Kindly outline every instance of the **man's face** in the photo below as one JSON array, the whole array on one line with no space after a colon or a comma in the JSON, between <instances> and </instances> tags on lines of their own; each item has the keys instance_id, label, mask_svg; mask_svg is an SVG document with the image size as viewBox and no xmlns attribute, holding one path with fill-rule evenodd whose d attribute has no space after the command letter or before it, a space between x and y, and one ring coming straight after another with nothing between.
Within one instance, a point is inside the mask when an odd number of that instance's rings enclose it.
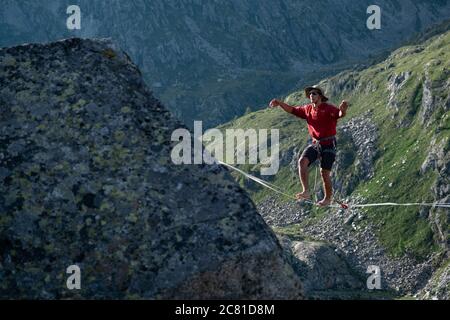
<instances>
[{"instance_id":1,"label":"man's face","mask_svg":"<svg viewBox=\"0 0 450 320\"><path fill-rule=\"evenodd\" d=\"M321 101L321 97L319 91L315 90L311 90L309 96L310 100L312 103L316 103L320 101Z\"/></svg>"}]
</instances>

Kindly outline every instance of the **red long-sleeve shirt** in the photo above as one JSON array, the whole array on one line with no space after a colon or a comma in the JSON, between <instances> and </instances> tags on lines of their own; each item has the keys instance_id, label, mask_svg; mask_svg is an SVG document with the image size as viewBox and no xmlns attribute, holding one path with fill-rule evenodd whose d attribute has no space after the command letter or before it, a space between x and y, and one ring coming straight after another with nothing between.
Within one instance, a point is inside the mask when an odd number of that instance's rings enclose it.
<instances>
[{"instance_id":1,"label":"red long-sleeve shirt","mask_svg":"<svg viewBox=\"0 0 450 320\"><path fill-rule=\"evenodd\" d=\"M341 117L339 116L340 110L336 106L324 102L315 108L314 109L313 104L309 104L301 106L294 107L292 113L296 116L301 118L306 119L308 125L308 129L310 136L316 139L320 139L336 135L336 130L337 120ZM326 145L333 143L331 140L326 140L319 143Z\"/></svg>"}]
</instances>

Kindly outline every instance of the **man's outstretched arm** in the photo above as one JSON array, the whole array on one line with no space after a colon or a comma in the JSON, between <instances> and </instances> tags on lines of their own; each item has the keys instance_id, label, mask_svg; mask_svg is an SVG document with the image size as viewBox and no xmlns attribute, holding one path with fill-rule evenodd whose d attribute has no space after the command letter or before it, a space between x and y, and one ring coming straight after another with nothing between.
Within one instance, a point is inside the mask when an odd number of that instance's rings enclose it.
<instances>
[{"instance_id":1,"label":"man's outstretched arm","mask_svg":"<svg viewBox=\"0 0 450 320\"><path fill-rule=\"evenodd\" d=\"M295 108L283 102L276 99L274 99L270 101L269 107L273 108L274 107L280 106L284 110L289 113L292 113L294 109Z\"/></svg>"}]
</instances>

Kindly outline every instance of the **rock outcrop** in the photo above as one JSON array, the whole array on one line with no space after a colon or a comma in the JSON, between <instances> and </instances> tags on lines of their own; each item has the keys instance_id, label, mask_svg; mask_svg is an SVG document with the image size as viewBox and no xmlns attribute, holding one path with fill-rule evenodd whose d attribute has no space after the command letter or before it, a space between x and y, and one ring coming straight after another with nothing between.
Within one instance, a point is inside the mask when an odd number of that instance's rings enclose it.
<instances>
[{"instance_id":1,"label":"rock outcrop","mask_svg":"<svg viewBox=\"0 0 450 320\"><path fill-rule=\"evenodd\" d=\"M422 164L419 172L423 175L430 171L434 171L437 173L437 177L432 187L432 190L435 198L434 201L442 203L448 203L450 190L450 141L448 137L438 141L435 136L430 142L430 145L425 160ZM450 251L450 239L448 236L448 230L449 217L448 212L443 212L434 208L422 208L424 215L429 218L431 224L436 235L436 239L445 251Z\"/></svg>"},{"instance_id":2,"label":"rock outcrop","mask_svg":"<svg viewBox=\"0 0 450 320\"><path fill-rule=\"evenodd\" d=\"M182 126L146 89L138 69L124 53L107 40L70 39L49 44L20 46L0 49L0 298L98 298L201 299L228 298L265 299L276 298L295 299L302 298L301 283L285 259L276 237L265 223L244 191L235 183L226 169L215 165L176 165L171 162L172 132ZM75 264L81 269L81 290L68 290L66 268Z\"/></svg>"},{"instance_id":3,"label":"rock outcrop","mask_svg":"<svg viewBox=\"0 0 450 320\"><path fill-rule=\"evenodd\" d=\"M440 117L435 117L438 109L442 110L441 114L449 110L449 97L448 93L450 89L450 82L448 79L450 76L450 71L445 66L446 62L439 59L434 59L425 64L424 69L425 79L423 83L422 99L419 117L421 124L425 127L429 127L433 122L445 120ZM442 74L441 79L432 79L431 70L437 70L435 69L441 70Z\"/></svg>"},{"instance_id":4,"label":"rock outcrop","mask_svg":"<svg viewBox=\"0 0 450 320\"><path fill-rule=\"evenodd\" d=\"M325 297L339 298L339 294L346 291L361 290L365 289L365 279L352 270L347 263L342 253L337 249L323 242L313 241L292 241L287 237L282 237L281 242L288 256L291 256L292 264L297 272L301 277L305 294L310 298L327 298Z\"/></svg>"},{"instance_id":5,"label":"rock outcrop","mask_svg":"<svg viewBox=\"0 0 450 320\"><path fill-rule=\"evenodd\" d=\"M428 283L416 296L416 297L420 299L437 300L450 300L450 259L448 259L446 263L440 268L435 272L433 276Z\"/></svg>"},{"instance_id":6,"label":"rock outcrop","mask_svg":"<svg viewBox=\"0 0 450 320\"><path fill-rule=\"evenodd\" d=\"M432 95L431 81L428 75L427 75L423 84L422 101L421 108L422 106L420 117L422 125L423 124L424 124L428 121L436 106L434 100L433 93Z\"/></svg>"},{"instance_id":7,"label":"rock outcrop","mask_svg":"<svg viewBox=\"0 0 450 320\"><path fill-rule=\"evenodd\" d=\"M406 71L399 74L395 74L390 76L388 80L388 87L387 89L390 93L388 104L388 108L393 109L392 113L393 117L399 112L400 104L398 100L398 94L401 89L405 84L408 79L410 78L412 73L410 71Z\"/></svg>"}]
</instances>

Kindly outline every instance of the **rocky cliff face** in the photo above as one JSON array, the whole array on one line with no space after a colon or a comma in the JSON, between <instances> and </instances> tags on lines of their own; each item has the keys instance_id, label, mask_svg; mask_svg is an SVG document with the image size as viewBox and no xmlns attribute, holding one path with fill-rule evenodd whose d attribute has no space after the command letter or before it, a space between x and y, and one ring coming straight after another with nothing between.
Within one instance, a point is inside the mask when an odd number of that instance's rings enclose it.
<instances>
[{"instance_id":1,"label":"rocky cliff face","mask_svg":"<svg viewBox=\"0 0 450 320\"><path fill-rule=\"evenodd\" d=\"M236 298L259 299L280 298L295 299L302 298L301 283L283 256L280 245L247 196L234 182L226 169L217 166L195 165L174 165L170 159L172 130L182 126L146 89L138 69L122 51L109 41L71 39L43 45L27 45L0 49L0 298L113 298L176 298L189 299ZM81 268L81 289L71 291L66 288L66 270L72 264Z\"/></svg>"},{"instance_id":2,"label":"rocky cliff face","mask_svg":"<svg viewBox=\"0 0 450 320\"><path fill-rule=\"evenodd\" d=\"M262 0L203 1L193 0L170 1L164 0L148 1L138 0L122 1L116 0L78 1L82 14L82 28L78 31L69 32L66 28L66 7L73 2L55 0L40 2L29 0L21 1L5 0L0 8L0 46L9 46L27 42L52 41L68 36L91 37L111 37L125 49L141 69L147 82L163 102L191 127L193 120L204 120L207 125L217 125L244 113L248 106L255 108L265 104L269 98L291 90L300 82L314 82L339 69L346 63L360 61L399 44L415 33L450 16L450 4L446 1L425 1L411 0L395 1L381 0L377 2L382 11L381 30L370 31L366 26L368 6L374 4L369 0L355 2L351 0L313 2L309 1L285 0L280 1Z\"/></svg>"}]
</instances>

